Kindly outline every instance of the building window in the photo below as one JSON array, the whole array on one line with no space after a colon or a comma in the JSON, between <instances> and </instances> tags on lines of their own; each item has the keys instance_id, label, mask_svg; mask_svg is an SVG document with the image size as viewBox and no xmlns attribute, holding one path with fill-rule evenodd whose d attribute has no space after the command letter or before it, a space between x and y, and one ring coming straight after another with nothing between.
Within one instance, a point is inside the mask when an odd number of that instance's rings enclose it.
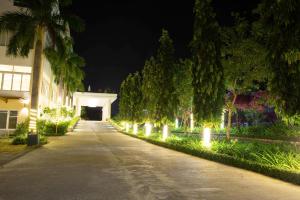
<instances>
[{"instance_id":1,"label":"building window","mask_svg":"<svg viewBox=\"0 0 300 200\"><path fill-rule=\"evenodd\" d=\"M0 111L0 129L15 129L17 125L17 123L18 111Z\"/></svg>"},{"instance_id":2,"label":"building window","mask_svg":"<svg viewBox=\"0 0 300 200\"><path fill-rule=\"evenodd\" d=\"M6 111L0 111L0 129L6 129L7 124L7 120L8 112Z\"/></svg>"},{"instance_id":3,"label":"building window","mask_svg":"<svg viewBox=\"0 0 300 200\"><path fill-rule=\"evenodd\" d=\"M15 129L17 125L17 120L18 112L16 111L9 111L10 115L9 113L8 129Z\"/></svg>"},{"instance_id":4,"label":"building window","mask_svg":"<svg viewBox=\"0 0 300 200\"><path fill-rule=\"evenodd\" d=\"M30 89L30 75L22 75L22 83L21 90L24 91L29 91Z\"/></svg>"},{"instance_id":5,"label":"building window","mask_svg":"<svg viewBox=\"0 0 300 200\"><path fill-rule=\"evenodd\" d=\"M3 84L2 89L5 90L11 90L12 80L12 74L5 73L3 79Z\"/></svg>"},{"instance_id":6,"label":"building window","mask_svg":"<svg viewBox=\"0 0 300 200\"><path fill-rule=\"evenodd\" d=\"M31 67L21 66L20 66L0 65L0 89L4 90L23 91L29 91L30 89L31 69L32 71Z\"/></svg>"},{"instance_id":7,"label":"building window","mask_svg":"<svg viewBox=\"0 0 300 200\"><path fill-rule=\"evenodd\" d=\"M12 89L12 90L19 91L21 87L21 85L22 75L20 74L14 74L13 76L13 80L12 84L13 82Z\"/></svg>"},{"instance_id":8,"label":"building window","mask_svg":"<svg viewBox=\"0 0 300 200\"><path fill-rule=\"evenodd\" d=\"M12 72L13 70L13 66L9 65L0 65L0 71L8 72Z\"/></svg>"}]
</instances>

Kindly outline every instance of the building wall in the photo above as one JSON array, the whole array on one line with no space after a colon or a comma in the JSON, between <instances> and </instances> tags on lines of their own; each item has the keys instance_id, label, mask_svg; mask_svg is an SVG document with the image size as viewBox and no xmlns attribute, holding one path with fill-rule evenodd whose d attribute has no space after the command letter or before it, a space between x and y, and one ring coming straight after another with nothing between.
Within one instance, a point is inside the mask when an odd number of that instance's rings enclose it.
<instances>
[{"instance_id":1,"label":"building wall","mask_svg":"<svg viewBox=\"0 0 300 200\"><path fill-rule=\"evenodd\" d=\"M40 90L39 107L41 111L46 107L56 107L64 101L59 97L63 95L59 93L59 89L58 85L54 81L54 76L51 69L51 65L45 57L43 57L42 64L42 85ZM31 95L31 91L26 92L25 98L23 92L9 91L10 90L3 91L0 85L0 111L7 111L11 110L14 111L18 111L18 119L17 117L18 124L26 119L28 115L29 104L29 99ZM25 58L19 57L7 56L6 53L7 45L11 34L5 33L0 34L0 65L22 66L33 67L34 59L34 49L30 50L29 56ZM21 8L14 6L13 0L0 0L0 16L7 11L15 11ZM45 35L45 44L49 44L49 36ZM24 99L27 99L26 103L24 103ZM31 77L31 84L32 86L32 75ZM29 89L31 90L31 85Z\"/></svg>"},{"instance_id":2,"label":"building wall","mask_svg":"<svg viewBox=\"0 0 300 200\"><path fill-rule=\"evenodd\" d=\"M13 0L0 0L0 6L1 4L0 9L0 15L4 13L5 12L10 11L14 11L18 9L19 8L13 5Z\"/></svg>"},{"instance_id":3,"label":"building wall","mask_svg":"<svg viewBox=\"0 0 300 200\"><path fill-rule=\"evenodd\" d=\"M27 120L28 114L28 104L23 103L21 100L17 99L8 99L7 102L3 100L0 100L0 110L6 110L10 111L10 110L14 111L18 111L18 117L17 119L18 123L23 122L26 118Z\"/></svg>"}]
</instances>

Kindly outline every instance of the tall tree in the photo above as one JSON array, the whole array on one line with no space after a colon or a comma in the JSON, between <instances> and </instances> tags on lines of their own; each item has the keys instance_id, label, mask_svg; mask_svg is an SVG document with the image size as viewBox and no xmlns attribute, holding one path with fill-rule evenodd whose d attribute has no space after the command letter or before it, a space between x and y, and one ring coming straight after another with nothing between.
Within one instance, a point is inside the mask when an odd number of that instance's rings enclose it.
<instances>
[{"instance_id":1,"label":"tall tree","mask_svg":"<svg viewBox=\"0 0 300 200\"><path fill-rule=\"evenodd\" d=\"M219 26L215 18L215 14L211 6L211 0L196 0L194 7L195 20L194 23L194 32L193 39L191 43L194 64L192 69L194 94L194 110L196 119L205 123L210 123L220 119L224 100L224 79L223 68L221 63Z\"/></svg>"},{"instance_id":2,"label":"tall tree","mask_svg":"<svg viewBox=\"0 0 300 200\"><path fill-rule=\"evenodd\" d=\"M142 113L142 93L141 86L142 82L140 73L137 72L133 74L129 74L126 79L122 82L120 93L120 100L119 104L120 114L123 119L126 120L130 121L134 123L140 122L142 118L141 119Z\"/></svg>"},{"instance_id":3,"label":"tall tree","mask_svg":"<svg viewBox=\"0 0 300 200\"><path fill-rule=\"evenodd\" d=\"M260 16L260 20L256 25L256 31L262 42L264 43L268 53L268 59L270 64L270 68L272 72L272 78L270 84L270 89L276 101L277 110L280 114L289 116L300 115L300 36L300 0L264 0L258 7L257 12Z\"/></svg>"},{"instance_id":4,"label":"tall tree","mask_svg":"<svg viewBox=\"0 0 300 200\"><path fill-rule=\"evenodd\" d=\"M131 77L131 73L126 79L122 81L119 94L119 114L121 119L126 121L129 120L129 111L128 113L129 107L129 99L128 82L127 80L130 75Z\"/></svg>"},{"instance_id":5,"label":"tall tree","mask_svg":"<svg viewBox=\"0 0 300 200\"><path fill-rule=\"evenodd\" d=\"M225 108L228 113L228 117L226 134L228 139L230 138L231 120L233 111L235 110L235 103L238 95L245 94L250 92L259 90L261 83L265 83L269 75L267 68L266 55L266 51L263 46L256 42L252 34L250 26L248 22L238 16L236 19L236 24L232 27L227 27L223 28L222 33L222 40L224 43L222 50L222 62L224 69L225 84L227 92L228 92L225 99Z\"/></svg>"},{"instance_id":6,"label":"tall tree","mask_svg":"<svg viewBox=\"0 0 300 200\"><path fill-rule=\"evenodd\" d=\"M24 8L17 11L7 12L0 17L0 32L4 32L8 31L13 33L13 35L9 42L7 53L9 55L27 57L33 44L34 47L34 61L32 75L31 104L31 110L38 110L38 104L41 85L42 57L45 46L45 34L49 34L51 38L53 46L62 47L63 45L63 36L66 31L67 25L68 23L73 30L81 31L83 27L80 20L76 17L71 16L67 17L59 13L58 8L62 8L70 4L71 0L18 0L18 4L23 4ZM33 120L32 123L36 123Z\"/></svg>"},{"instance_id":7,"label":"tall tree","mask_svg":"<svg viewBox=\"0 0 300 200\"><path fill-rule=\"evenodd\" d=\"M176 68L175 79L174 78L175 84L175 88L176 94L178 98L178 104L176 114L183 122L185 128L189 127L188 126L188 120L192 111L193 90L192 81L192 61L189 59L184 59L186 60L181 60L176 64Z\"/></svg>"},{"instance_id":8,"label":"tall tree","mask_svg":"<svg viewBox=\"0 0 300 200\"><path fill-rule=\"evenodd\" d=\"M154 122L156 121L156 116L158 105L159 102L157 97L160 92L160 86L158 80L160 76L161 72L159 67L158 67L157 63L154 58L155 57L151 57L150 59L146 61L143 69L142 74L143 79L142 84L143 103L144 107L143 109L144 113L144 119L145 121Z\"/></svg>"},{"instance_id":9,"label":"tall tree","mask_svg":"<svg viewBox=\"0 0 300 200\"><path fill-rule=\"evenodd\" d=\"M157 65L159 69L158 79L157 79L159 87L159 92L157 96L158 101L156 113L157 122L160 124L166 124L174 120L175 113L177 104L178 104L178 100L174 85L175 71L175 58L174 54L175 52L172 39L170 37L167 30L162 30L162 34L159 40L159 47L157 52L156 59Z\"/></svg>"}]
</instances>

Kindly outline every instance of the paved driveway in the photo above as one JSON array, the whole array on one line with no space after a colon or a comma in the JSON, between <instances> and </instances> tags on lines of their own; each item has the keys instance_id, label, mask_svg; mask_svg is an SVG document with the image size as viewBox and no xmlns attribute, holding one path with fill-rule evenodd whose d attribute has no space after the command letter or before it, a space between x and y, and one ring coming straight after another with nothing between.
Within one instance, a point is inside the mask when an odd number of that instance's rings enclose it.
<instances>
[{"instance_id":1,"label":"paved driveway","mask_svg":"<svg viewBox=\"0 0 300 200\"><path fill-rule=\"evenodd\" d=\"M48 144L0 168L0 199L11 200L25 199L32 200L60 200L64 199L68 200L103 199L109 200L118 199L122 200L131 199L162 199L181 200L186 199L209 200L221 200L225 199L232 200L300 200L300 187L247 171L227 166L149 144L143 141L120 134L107 123L82 121L75 132L63 137L57 137Z\"/></svg>"}]
</instances>

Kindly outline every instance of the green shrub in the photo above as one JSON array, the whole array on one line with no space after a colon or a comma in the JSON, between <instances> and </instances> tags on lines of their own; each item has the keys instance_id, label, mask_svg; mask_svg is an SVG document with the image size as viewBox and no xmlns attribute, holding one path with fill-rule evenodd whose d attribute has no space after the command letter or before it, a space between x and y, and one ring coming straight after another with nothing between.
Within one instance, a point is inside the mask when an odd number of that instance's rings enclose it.
<instances>
[{"instance_id":1,"label":"green shrub","mask_svg":"<svg viewBox=\"0 0 300 200\"><path fill-rule=\"evenodd\" d=\"M47 144L48 141L46 136L42 135L39 135L39 141L41 145L46 144Z\"/></svg>"},{"instance_id":2,"label":"green shrub","mask_svg":"<svg viewBox=\"0 0 300 200\"><path fill-rule=\"evenodd\" d=\"M70 121L69 126L69 128L73 128L80 119L80 117L75 117Z\"/></svg>"},{"instance_id":3,"label":"green shrub","mask_svg":"<svg viewBox=\"0 0 300 200\"><path fill-rule=\"evenodd\" d=\"M17 125L15 132L14 130L14 135L18 136L19 135L24 135L28 133L29 131L29 119L26 119L25 121L18 124Z\"/></svg>"},{"instance_id":4,"label":"green shrub","mask_svg":"<svg viewBox=\"0 0 300 200\"><path fill-rule=\"evenodd\" d=\"M27 135L18 135L14 137L12 143L14 145L23 145L27 144Z\"/></svg>"},{"instance_id":5,"label":"green shrub","mask_svg":"<svg viewBox=\"0 0 300 200\"><path fill-rule=\"evenodd\" d=\"M289 126L283 123L277 123L269 125L261 125L245 127L234 127L232 130L232 134L237 136L250 137L262 138L277 139L291 139L295 138L300 137L300 126Z\"/></svg>"},{"instance_id":6,"label":"green shrub","mask_svg":"<svg viewBox=\"0 0 300 200\"><path fill-rule=\"evenodd\" d=\"M37 123L37 130L39 134L49 136L59 136L64 135L67 133L70 122L71 121L62 121L57 123L45 120L38 120Z\"/></svg>"}]
</instances>

